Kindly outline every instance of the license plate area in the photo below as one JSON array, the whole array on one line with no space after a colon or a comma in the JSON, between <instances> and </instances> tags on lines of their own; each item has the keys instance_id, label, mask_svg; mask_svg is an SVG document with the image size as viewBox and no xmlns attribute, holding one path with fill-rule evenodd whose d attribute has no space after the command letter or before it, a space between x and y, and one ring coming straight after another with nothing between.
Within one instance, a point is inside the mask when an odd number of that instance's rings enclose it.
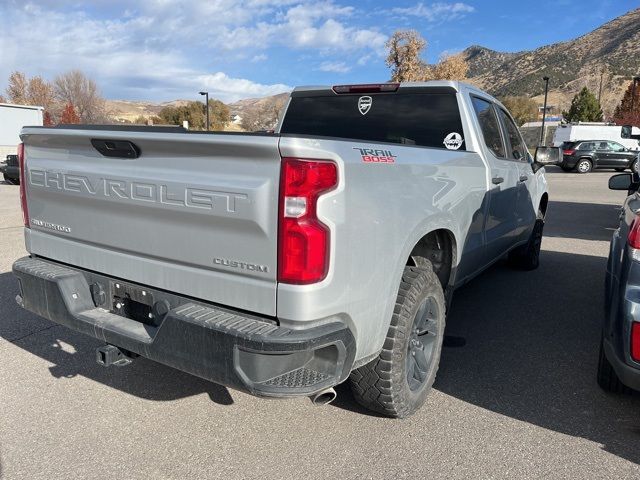
<instances>
[{"instance_id":1,"label":"license plate area","mask_svg":"<svg viewBox=\"0 0 640 480\"><path fill-rule=\"evenodd\" d=\"M117 315L122 316L149 325L156 325L156 317L154 314L154 298L153 293L143 288L138 287L117 282L111 282L111 290L112 294L111 303L111 312Z\"/></svg>"}]
</instances>

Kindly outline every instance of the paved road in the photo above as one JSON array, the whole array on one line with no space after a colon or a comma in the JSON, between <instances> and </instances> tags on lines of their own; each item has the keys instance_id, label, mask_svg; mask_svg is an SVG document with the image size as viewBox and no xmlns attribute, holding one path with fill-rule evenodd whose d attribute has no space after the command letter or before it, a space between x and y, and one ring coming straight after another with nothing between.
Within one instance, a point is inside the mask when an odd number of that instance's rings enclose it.
<instances>
[{"instance_id":1,"label":"paved road","mask_svg":"<svg viewBox=\"0 0 640 480\"><path fill-rule=\"evenodd\" d=\"M99 343L30 315L15 306L16 283L9 272L12 262L23 254L17 187L0 184L0 477L8 479L69 478L343 478L640 478L640 396L609 396L599 390L594 381L603 297L603 278L609 238L616 223L616 207L625 195L605 189L610 171L581 176L550 171L551 199L540 269L534 272L516 272L501 263L456 293L447 333L466 337L466 346L445 349L435 388L422 411L406 421L396 421L369 415L355 404L347 388L339 387L336 404L315 408L307 399L266 401L220 387L142 359L123 369L103 369L94 362L94 350Z\"/></svg>"}]
</instances>

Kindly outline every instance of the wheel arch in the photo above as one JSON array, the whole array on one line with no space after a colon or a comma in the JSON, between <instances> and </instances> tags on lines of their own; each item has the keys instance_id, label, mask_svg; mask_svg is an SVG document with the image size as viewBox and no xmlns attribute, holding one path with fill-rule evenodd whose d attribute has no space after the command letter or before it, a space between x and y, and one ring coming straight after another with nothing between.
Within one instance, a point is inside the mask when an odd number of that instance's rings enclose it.
<instances>
[{"instance_id":1,"label":"wheel arch","mask_svg":"<svg viewBox=\"0 0 640 480\"><path fill-rule=\"evenodd\" d=\"M425 265L428 261L432 266L434 271L438 277L445 293L453 287L458 255L458 249L456 239L454 234L451 230L444 228L437 228L423 235L413 246L405 262L405 266L415 266L419 267Z\"/></svg>"}]
</instances>

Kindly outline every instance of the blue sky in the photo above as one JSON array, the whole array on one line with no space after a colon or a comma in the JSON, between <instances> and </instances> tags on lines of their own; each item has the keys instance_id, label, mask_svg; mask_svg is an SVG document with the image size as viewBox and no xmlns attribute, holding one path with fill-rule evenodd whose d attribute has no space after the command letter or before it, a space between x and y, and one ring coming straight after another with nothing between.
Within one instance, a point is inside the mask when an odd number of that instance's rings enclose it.
<instances>
[{"instance_id":1,"label":"blue sky","mask_svg":"<svg viewBox=\"0 0 640 480\"><path fill-rule=\"evenodd\" d=\"M403 28L417 29L428 42L426 60L434 63L443 52L456 52L475 44L502 51L519 51L577 37L620 15L639 6L637 0L540 0L536 2L492 1L429 2L425 1L335 0L98 0L91 2L68 0L0 0L0 90L4 90L9 72L16 70L50 79L67 70L77 68L94 78L107 98L160 101L196 97L199 90L205 89L224 101L275 94L296 85L357 83L388 80L389 71L384 62L384 43L393 31Z\"/></svg>"}]
</instances>

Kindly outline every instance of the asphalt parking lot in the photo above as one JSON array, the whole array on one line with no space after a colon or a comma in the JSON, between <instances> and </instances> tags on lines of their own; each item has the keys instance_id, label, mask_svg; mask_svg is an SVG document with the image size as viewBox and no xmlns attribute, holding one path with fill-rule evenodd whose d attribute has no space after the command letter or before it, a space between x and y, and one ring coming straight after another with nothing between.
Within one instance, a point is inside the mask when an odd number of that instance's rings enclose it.
<instances>
[{"instance_id":1,"label":"asphalt parking lot","mask_svg":"<svg viewBox=\"0 0 640 480\"><path fill-rule=\"evenodd\" d=\"M404 422L371 416L354 402L347 386L339 387L336 403L316 408L307 399L262 401L139 358L130 367L104 369L95 363L95 349L99 342L42 320L18 308L14 300L18 287L10 271L13 261L24 254L17 187L0 183L0 478L262 478L640 478L640 395L614 396L600 391L595 382L600 323L603 310L603 281L609 239L617 221L617 209L625 193L608 191L606 184L612 172L597 172L587 175L567 174L549 167L550 201L540 269L521 273L500 263L456 293L447 328L449 334L466 338L466 346L445 348L435 387L424 408Z\"/></svg>"}]
</instances>

